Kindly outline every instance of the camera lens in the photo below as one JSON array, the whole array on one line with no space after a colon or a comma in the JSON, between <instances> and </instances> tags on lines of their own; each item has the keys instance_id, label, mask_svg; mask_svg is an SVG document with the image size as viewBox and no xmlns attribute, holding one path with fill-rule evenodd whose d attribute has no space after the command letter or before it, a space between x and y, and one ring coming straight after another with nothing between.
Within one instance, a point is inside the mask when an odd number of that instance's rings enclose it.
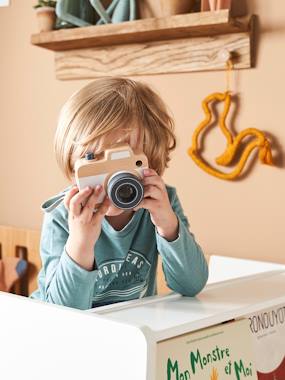
<instances>
[{"instance_id":1,"label":"camera lens","mask_svg":"<svg viewBox=\"0 0 285 380\"><path fill-rule=\"evenodd\" d=\"M136 190L134 186L130 184L122 184L117 190L116 194L120 201L123 202L128 203L133 201L136 196Z\"/></svg>"},{"instance_id":2,"label":"camera lens","mask_svg":"<svg viewBox=\"0 0 285 380\"><path fill-rule=\"evenodd\" d=\"M143 189L143 185L138 177L131 173L125 172L118 172L113 175L109 180L107 186L107 192L110 199L116 207L123 209L131 209L135 207L140 203L143 198L144 193Z\"/></svg>"}]
</instances>

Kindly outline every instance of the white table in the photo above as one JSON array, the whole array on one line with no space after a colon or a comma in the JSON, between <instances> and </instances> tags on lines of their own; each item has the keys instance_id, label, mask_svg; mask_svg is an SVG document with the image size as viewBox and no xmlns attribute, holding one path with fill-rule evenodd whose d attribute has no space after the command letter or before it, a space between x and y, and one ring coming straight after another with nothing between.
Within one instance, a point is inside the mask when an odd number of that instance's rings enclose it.
<instances>
[{"instance_id":1,"label":"white table","mask_svg":"<svg viewBox=\"0 0 285 380\"><path fill-rule=\"evenodd\" d=\"M103 307L87 311L82 311L0 292L1 329L0 340L1 379L37 380L64 379L72 380L85 379L155 380L154 374L156 370L156 354L157 344L163 340L213 325L277 305L285 304L285 267L230 280L210 284L195 298L189 298L174 294L162 297L153 297Z\"/></svg>"}]
</instances>

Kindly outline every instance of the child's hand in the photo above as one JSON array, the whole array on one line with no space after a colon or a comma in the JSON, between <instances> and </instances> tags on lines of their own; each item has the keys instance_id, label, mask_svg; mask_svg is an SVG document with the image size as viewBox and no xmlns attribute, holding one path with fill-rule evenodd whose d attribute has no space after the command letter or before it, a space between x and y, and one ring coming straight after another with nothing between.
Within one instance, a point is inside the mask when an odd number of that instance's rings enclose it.
<instances>
[{"instance_id":1,"label":"child's hand","mask_svg":"<svg viewBox=\"0 0 285 380\"><path fill-rule=\"evenodd\" d=\"M142 208L149 210L152 222L156 227L159 234L167 240L172 241L176 239L178 235L178 219L171 206L165 185L162 179L154 170L150 169L146 169L144 172L144 179L143 181L145 194L144 195L144 199L134 210Z\"/></svg>"},{"instance_id":2,"label":"child's hand","mask_svg":"<svg viewBox=\"0 0 285 380\"><path fill-rule=\"evenodd\" d=\"M92 270L94 262L94 246L100 235L101 229L101 222L108 209L110 202L107 197L95 212L94 208L98 201L98 197L102 190L102 186L98 186L94 189L88 187L79 191L78 187L74 186L66 195L64 199L64 205L69 211L68 219L69 229L69 237L66 243L66 251L79 265L88 270Z\"/></svg>"}]
</instances>

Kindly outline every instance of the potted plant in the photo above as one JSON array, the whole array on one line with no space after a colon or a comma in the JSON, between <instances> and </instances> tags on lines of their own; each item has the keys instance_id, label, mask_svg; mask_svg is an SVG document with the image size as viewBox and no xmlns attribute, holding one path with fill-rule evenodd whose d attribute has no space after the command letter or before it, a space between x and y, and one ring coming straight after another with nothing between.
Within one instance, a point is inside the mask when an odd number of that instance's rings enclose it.
<instances>
[{"instance_id":1,"label":"potted plant","mask_svg":"<svg viewBox=\"0 0 285 380\"><path fill-rule=\"evenodd\" d=\"M34 7L36 10L40 32L44 32L48 31L53 30L55 26L56 16L55 9L56 5L56 1L50 0L38 0L38 2Z\"/></svg>"}]
</instances>

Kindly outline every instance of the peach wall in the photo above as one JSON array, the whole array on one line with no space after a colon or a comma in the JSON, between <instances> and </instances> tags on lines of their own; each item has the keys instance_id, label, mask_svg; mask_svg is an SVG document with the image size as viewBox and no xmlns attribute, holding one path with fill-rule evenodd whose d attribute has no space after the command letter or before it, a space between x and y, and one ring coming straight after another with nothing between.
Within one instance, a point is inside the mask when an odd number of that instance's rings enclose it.
<instances>
[{"instance_id":1,"label":"peach wall","mask_svg":"<svg viewBox=\"0 0 285 380\"><path fill-rule=\"evenodd\" d=\"M193 232L207 254L218 254L272 261L285 262L285 176L283 163L285 140L284 112L285 56L285 2L281 0L248 0L248 11L259 16L260 30L256 68L235 73L233 80L233 90L239 94L238 106L233 116L235 131L255 127L269 132L277 140L278 167L271 168L256 162L245 178L237 182L227 182L211 177L195 166L186 153L192 132L203 116L200 105L202 99L211 92L224 90L225 76L223 72L196 73L143 77L136 78L146 81L155 87L172 110L176 123L178 146L165 177L166 182L176 186ZM62 104L73 92L87 83L87 81L75 81L65 82L57 81L54 76L54 57L53 52L30 45L30 34L37 32L37 27L32 0L11 0L11 7L0 9L0 41L1 46L0 67L0 169L1 175L0 198L0 224L29 228L40 228L42 219L40 207L41 202L65 187L67 183L57 167L54 157L52 144L58 112ZM207 137L207 158L212 159L221 152L224 146L224 139L215 127Z\"/></svg>"}]
</instances>

